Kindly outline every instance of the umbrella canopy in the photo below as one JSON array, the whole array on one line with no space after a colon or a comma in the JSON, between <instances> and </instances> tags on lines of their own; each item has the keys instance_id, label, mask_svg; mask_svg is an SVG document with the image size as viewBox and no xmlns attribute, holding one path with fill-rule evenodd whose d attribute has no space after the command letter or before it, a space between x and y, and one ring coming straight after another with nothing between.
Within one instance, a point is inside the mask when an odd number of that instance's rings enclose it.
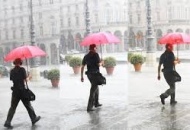
<instances>
[{"instance_id":1,"label":"umbrella canopy","mask_svg":"<svg viewBox=\"0 0 190 130\"><path fill-rule=\"evenodd\" d=\"M25 45L26 46L21 46L16 48L12 50L5 56L4 60L7 61L12 61L16 59L17 58L26 59L35 57L40 56L45 56L46 54L45 52L38 47L37 46L33 46Z\"/></svg>"},{"instance_id":2,"label":"umbrella canopy","mask_svg":"<svg viewBox=\"0 0 190 130\"><path fill-rule=\"evenodd\" d=\"M190 35L184 33L176 32L174 33L169 33L160 38L158 42L160 44L179 44L186 43L190 43Z\"/></svg>"},{"instance_id":3,"label":"umbrella canopy","mask_svg":"<svg viewBox=\"0 0 190 130\"><path fill-rule=\"evenodd\" d=\"M99 33L88 34L90 35L86 36L80 44L83 46L88 46L92 44L101 45L99 44L114 43L120 43L120 40L114 35L110 33L104 32L97 32Z\"/></svg>"},{"instance_id":4,"label":"umbrella canopy","mask_svg":"<svg viewBox=\"0 0 190 130\"><path fill-rule=\"evenodd\" d=\"M190 43L190 35L183 33L177 32L173 32L175 33L169 33L160 38L158 42L160 44L177 44L177 58L178 56L178 44Z\"/></svg>"}]
</instances>

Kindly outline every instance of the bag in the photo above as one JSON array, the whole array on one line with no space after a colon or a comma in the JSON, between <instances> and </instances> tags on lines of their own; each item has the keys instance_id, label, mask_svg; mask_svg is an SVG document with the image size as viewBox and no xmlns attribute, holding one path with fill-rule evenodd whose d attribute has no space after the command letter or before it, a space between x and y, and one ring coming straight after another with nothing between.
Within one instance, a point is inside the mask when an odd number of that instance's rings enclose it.
<instances>
[{"instance_id":1,"label":"bag","mask_svg":"<svg viewBox=\"0 0 190 130\"><path fill-rule=\"evenodd\" d=\"M36 97L34 93L30 90L28 86L27 81L25 81L26 83L26 89L23 89L21 96L22 99L26 101L34 101Z\"/></svg>"},{"instance_id":2,"label":"bag","mask_svg":"<svg viewBox=\"0 0 190 130\"><path fill-rule=\"evenodd\" d=\"M26 101L34 101L36 97L34 93L29 89L27 88L28 89L23 89L22 91L21 98Z\"/></svg>"},{"instance_id":3,"label":"bag","mask_svg":"<svg viewBox=\"0 0 190 130\"><path fill-rule=\"evenodd\" d=\"M181 76L175 71L173 71L174 79L175 82L181 82Z\"/></svg>"},{"instance_id":4,"label":"bag","mask_svg":"<svg viewBox=\"0 0 190 130\"><path fill-rule=\"evenodd\" d=\"M99 73L95 73L94 75L95 77L94 81L96 85L101 85L106 84L106 79L102 74L98 72Z\"/></svg>"}]
</instances>

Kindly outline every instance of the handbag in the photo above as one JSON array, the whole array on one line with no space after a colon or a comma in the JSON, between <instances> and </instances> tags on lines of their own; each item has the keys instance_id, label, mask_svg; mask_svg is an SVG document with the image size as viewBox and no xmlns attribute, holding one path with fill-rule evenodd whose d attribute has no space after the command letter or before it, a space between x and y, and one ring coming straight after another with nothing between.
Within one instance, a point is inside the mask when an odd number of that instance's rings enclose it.
<instances>
[{"instance_id":1,"label":"handbag","mask_svg":"<svg viewBox=\"0 0 190 130\"><path fill-rule=\"evenodd\" d=\"M27 81L26 82L26 89L23 89L21 96L22 99L26 101L34 101L36 98L35 94L30 90L28 86Z\"/></svg>"},{"instance_id":2,"label":"handbag","mask_svg":"<svg viewBox=\"0 0 190 130\"><path fill-rule=\"evenodd\" d=\"M106 84L106 78L99 72L97 73L95 73L95 77L94 81L96 85L102 85Z\"/></svg>"},{"instance_id":3,"label":"handbag","mask_svg":"<svg viewBox=\"0 0 190 130\"><path fill-rule=\"evenodd\" d=\"M177 72L175 69L173 72L174 77L174 81L177 82L181 82L181 77Z\"/></svg>"}]
</instances>

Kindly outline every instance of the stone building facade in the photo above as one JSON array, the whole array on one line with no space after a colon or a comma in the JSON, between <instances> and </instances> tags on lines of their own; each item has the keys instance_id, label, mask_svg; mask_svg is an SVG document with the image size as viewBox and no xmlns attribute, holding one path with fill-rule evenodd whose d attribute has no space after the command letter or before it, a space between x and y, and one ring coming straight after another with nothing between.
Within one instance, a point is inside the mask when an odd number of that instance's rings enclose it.
<instances>
[{"instance_id":1,"label":"stone building facade","mask_svg":"<svg viewBox=\"0 0 190 130\"><path fill-rule=\"evenodd\" d=\"M157 42L161 36L170 32L183 32L189 34L190 34L190 1L186 0L150 0L151 4L152 21L152 25L154 32L154 36L156 44ZM146 32L147 28L146 11L147 13L146 6L146 0L129 0L129 46L132 47L136 47L134 46L146 48ZM184 44L179 46L179 49L183 49L182 50L190 48L189 44ZM161 50L165 48L163 47L165 46L157 44L157 50Z\"/></svg>"},{"instance_id":2,"label":"stone building facade","mask_svg":"<svg viewBox=\"0 0 190 130\"><path fill-rule=\"evenodd\" d=\"M75 50L84 52L85 48L80 46L80 42L85 36L86 31L85 18L86 0L32 0L33 13L36 44L47 53L47 57L40 57L39 61L41 65L46 65L59 64L60 53L65 54L71 50ZM7 64L3 61L3 57L11 50L16 47L23 45L31 45L30 30L31 21L30 18L30 7L31 0L1 0L0 3L0 64ZM121 39L121 44L104 45L104 51L109 52L113 52L124 51L127 49L128 19L128 3L124 0L119 1L115 0L110 1L106 0L102 1L98 0L88 0L89 11L90 13L90 18L91 32L106 31L114 34Z\"/></svg>"}]
</instances>

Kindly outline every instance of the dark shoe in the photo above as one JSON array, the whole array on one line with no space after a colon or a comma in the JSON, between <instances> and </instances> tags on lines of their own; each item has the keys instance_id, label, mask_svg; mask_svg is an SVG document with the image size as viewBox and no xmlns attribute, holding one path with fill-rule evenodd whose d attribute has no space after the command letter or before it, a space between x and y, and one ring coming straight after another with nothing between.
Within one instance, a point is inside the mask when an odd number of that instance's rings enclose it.
<instances>
[{"instance_id":1,"label":"dark shoe","mask_svg":"<svg viewBox=\"0 0 190 130\"><path fill-rule=\"evenodd\" d=\"M88 112L94 111L94 109L87 109L87 113Z\"/></svg>"},{"instance_id":2,"label":"dark shoe","mask_svg":"<svg viewBox=\"0 0 190 130\"><path fill-rule=\"evenodd\" d=\"M38 116L32 121L32 125L33 125L41 119L41 118L42 117Z\"/></svg>"},{"instance_id":3,"label":"dark shoe","mask_svg":"<svg viewBox=\"0 0 190 130\"><path fill-rule=\"evenodd\" d=\"M165 104L165 99L161 94L160 96L161 102L164 106Z\"/></svg>"},{"instance_id":4,"label":"dark shoe","mask_svg":"<svg viewBox=\"0 0 190 130\"><path fill-rule=\"evenodd\" d=\"M103 105L101 104L96 104L95 107L101 107Z\"/></svg>"},{"instance_id":5,"label":"dark shoe","mask_svg":"<svg viewBox=\"0 0 190 130\"><path fill-rule=\"evenodd\" d=\"M13 126L10 125L12 124L6 123L5 122L4 127L5 127L9 129L13 129Z\"/></svg>"},{"instance_id":6,"label":"dark shoe","mask_svg":"<svg viewBox=\"0 0 190 130\"><path fill-rule=\"evenodd\" d=\"M173 105L177 104L177 101L170 101L170 104Z\"/></svg>"}]
</instances>

